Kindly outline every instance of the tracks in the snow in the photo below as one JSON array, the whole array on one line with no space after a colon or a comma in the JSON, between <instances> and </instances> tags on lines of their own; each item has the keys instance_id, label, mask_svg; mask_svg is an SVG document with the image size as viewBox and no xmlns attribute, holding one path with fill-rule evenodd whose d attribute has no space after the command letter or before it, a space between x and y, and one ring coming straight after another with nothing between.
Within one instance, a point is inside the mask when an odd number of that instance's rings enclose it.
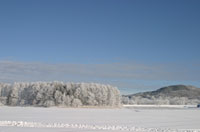
<instances>
[{"instance_id":1,"label":"tracks in the snow","mask_svg":"<svg viewBox=\"0 0 200 132\"><path fill-rule=\"evenodd\" d=\"M76 124L58 123L49 123L35 122L17 121L0 121L0 126L7 126L12 127L10 126L17 127L22 127L39 128L67 128L84 129L102 130L120 131L125 131L142 132L200 132L200 129L173 129L155 128L151 128L133 127L123 126L105 125L98 125L80 124Z\"/></svg>"}]
</instances>

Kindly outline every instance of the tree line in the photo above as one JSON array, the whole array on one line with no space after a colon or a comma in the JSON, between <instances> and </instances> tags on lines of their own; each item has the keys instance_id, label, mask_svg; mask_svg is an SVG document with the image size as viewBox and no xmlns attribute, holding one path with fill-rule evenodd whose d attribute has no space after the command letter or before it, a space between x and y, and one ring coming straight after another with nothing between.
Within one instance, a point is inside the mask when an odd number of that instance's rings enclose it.
<instances>
[{"instance_id":1,"label":"tree line","mask_svg":"<svg viewBox=\"0 0 200 132\"><path fill-rule=\"evenodd\" d=\"M74 83L70 82L66 83L62 82L33 82L35 83L17 82L19 83L10 84L4 83L0 83L0 104L2 105L17 106L42 106L46 107L55 106L74 107L89 106L103 106L116 107L120 106L121 102L121 96L119 90L115 87L108 85L93 83Z\"/></svg>"}]
</instances>

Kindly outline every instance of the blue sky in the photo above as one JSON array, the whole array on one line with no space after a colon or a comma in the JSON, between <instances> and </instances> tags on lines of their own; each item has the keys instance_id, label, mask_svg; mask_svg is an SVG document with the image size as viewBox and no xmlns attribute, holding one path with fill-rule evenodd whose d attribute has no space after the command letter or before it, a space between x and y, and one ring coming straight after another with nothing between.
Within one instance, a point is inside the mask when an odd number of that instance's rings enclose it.
<instances>
[{"instance_id":1,"label":"blue sky","mask_svg":"<svg viewBox=\"0 0 200 132\"><path fill-rule=\"evenodd\" d=\"M200 87L200 51L199 53L200 45L200 0L194 0L123 0L39 0L0 0L0 72L1 76L0 81L4 82L23 81L36 81L40 80L51 81L55 80L80 82L81 81L107 83L118 86L121 89L132 92L150 90L158 88L162 86L174 84L191 84ZM60 69L64 70L63 74Z\"/></svg>"}]
</instances>

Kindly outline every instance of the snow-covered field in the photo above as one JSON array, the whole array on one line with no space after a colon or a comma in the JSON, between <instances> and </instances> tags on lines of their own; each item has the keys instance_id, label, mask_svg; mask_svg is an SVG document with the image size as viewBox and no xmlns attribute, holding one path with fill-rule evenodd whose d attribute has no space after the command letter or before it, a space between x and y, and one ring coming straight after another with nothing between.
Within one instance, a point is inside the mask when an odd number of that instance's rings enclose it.
<instances>
[{"instance_id":1,"label":"snow-covered field","mask_svg":"<svg viewBox=\"0 0 200 132\"><path fill-rule=\"evenodd\" d=\"M170 108L195 108L198 106L196 105L123 105L124 107L129 108L167 108L165 109Z\"/></svg>"},{"instance_id":2,"label":"snow-covered field","mask_svg":"<svg viewBox=\"0 0 200 132\"><path fill-rule=\"evenodd\" d=\"M53 108L19 107L12 107L0 106L0 132L6 132L17 131L21 132L30 131L55 132L80 132L78 131L91 132L111 131L118 132L124 131L143 132L200 132L200 109L196 108L156 108L126 107L121 109L81 108Z\"/></svg>"}]
</instances>

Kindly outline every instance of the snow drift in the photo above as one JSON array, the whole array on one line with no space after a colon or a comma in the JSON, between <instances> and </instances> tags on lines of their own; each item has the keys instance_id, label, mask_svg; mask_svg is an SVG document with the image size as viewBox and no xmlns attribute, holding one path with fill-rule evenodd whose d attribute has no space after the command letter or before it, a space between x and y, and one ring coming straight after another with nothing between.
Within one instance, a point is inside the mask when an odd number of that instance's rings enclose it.
<instances>
[{"instance_id":1,"label":"snow drift","mask_svg":"<svg viewBox=\"0 0 200 132\"><path fill-rule=\"evenodd\" d=\"M41 82L29 83L25 83L21 82L23 83L16 83L12 84L0 83L0 105L21 106L42 106L46 107L55 106L74 107L89 106L103 106L116 107L120 106L120 93L118 89L109 85L98 84L94 83L74 83L52 82Z\"/></svg>"}]
</instances>

